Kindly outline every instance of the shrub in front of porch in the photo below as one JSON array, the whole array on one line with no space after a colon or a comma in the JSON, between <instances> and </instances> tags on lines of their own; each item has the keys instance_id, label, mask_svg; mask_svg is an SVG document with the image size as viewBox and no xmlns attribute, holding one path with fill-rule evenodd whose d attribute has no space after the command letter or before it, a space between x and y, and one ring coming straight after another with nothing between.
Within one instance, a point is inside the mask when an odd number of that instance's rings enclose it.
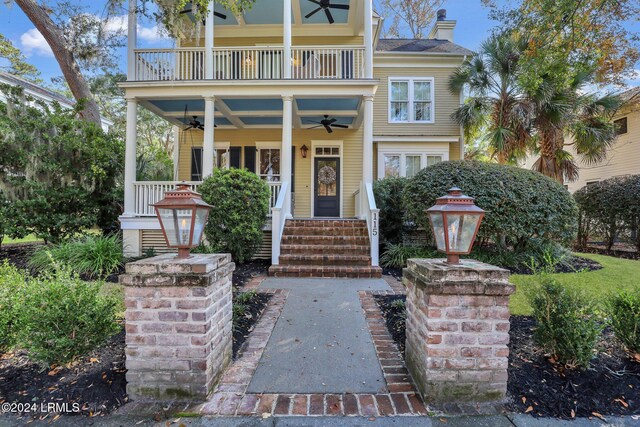
<instances>
[{"instance_id":1,"label":"shrub in front of porch","mask_svg":"<svg viewBox=\"0 0 640 427\"><path fill-rule=\"evenodd\" d=\"M205 235L212 252L226 252L231 253L234 261L238 263L249 261L259 248L262 242L263 234L262 228L266 222L269 208L270 192L266 183L255 174L246 170L233 169L216 169L212 175L204 180L198 190L202 195L203 200L209 203L212 207L205 230Z\"/></svg>"}]
</instances>

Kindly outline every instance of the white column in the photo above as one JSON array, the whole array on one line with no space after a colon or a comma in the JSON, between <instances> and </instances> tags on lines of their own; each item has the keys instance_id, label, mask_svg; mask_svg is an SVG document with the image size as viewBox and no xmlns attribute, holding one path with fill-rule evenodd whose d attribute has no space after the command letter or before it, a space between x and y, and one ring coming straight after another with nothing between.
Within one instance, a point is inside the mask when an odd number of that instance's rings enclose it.
<instances>
[{"instance_id":1,"label":"white column","mask_svg":"<svg viewBox=\"0 0 640 427\"><path fill-rule=\"evenodd\" d=\"M125 151L124 186L124 215L134 216L135 212L135 195L134 182L136 179L136 155L137 133L137 100L133 98L127 98L127 105L126 128Z\"/></svg>"},{"instance_id":2,"label":"white column","mask_svg":"<svg viewBox=\"0 0 640 427\"><path fill-rule=\"evenodd\" d=\"M134 50L137 46L137 27L136 4L136 0L129 0L128 11L128 29L127 52L127 80L135 80L135 54Z\"/></svg>"},{"instance_id":3,"label":"white column","mask_svg":"<svg viewBox=\"0 0 640 427\"><path fill-rule=\"evenodd\" d=\"M363 171L362 180L364 184L373 182L373 96L365 96L364 100L363 138Z\"/></svg>"},{"instance_id":4,"label":"white column","mask_svg":"<svg viewBox=\"0 0 640 427\"><path fill-rule=\"evenodd\" d=\"M369 79L373 78L373 51L372 12L372 0L365 0L364 11L365 14L364 19L364 33L365 55L365 78Z\"/></svg>"},{"instance_id":5,"label":"white column","mask_svg":"<svg viewBox=\"0 0 640 427\"><path fill-rule=\"evenodd\" d=\"M281 161L281 168L280 172L281 176L281 182L289 181L289 185L291 185L292 165L292 126L293 96L283 96L283 119L282 136ZM290 215L291 211L291 187L289 187L284 208L287 215Z\"/></svg>"},{"instance_id":6,"label":"white column","mask_svg":"<svg viewBox=\"0 0 640 427\"><path fill-rule=\"evenodd\" d=\"M283 56L284 78L289 80L291 77L291 71L292 66L291 59L291 46L292 32L291 28L292 24L291 17L292 12L291 1L293 0L284 0L283 30L283 42L284 52Z\"/></svg>"},{"instance_id":7,"label":"white column","mask_svg":"<svg viewBox=\"0 0 640 427\"><path fill-rule=\"evenodd\" d=\"M214 118L215 110L214 106L215 102L215 97L205 97L205 104L204 129L203 154L203 158L202 175L203 179L213 173L214 161Z\"/></svg>"},{"instance_id":8,"label":"white column","mask_svg":"<svg viewBox=\"0 0 640 427\"><path fill-rule=\"evenodd\" d=\"M205 73L205 79L210 80L214 78L213 59L214 35L214 9L215 1L210 1L208 7L205 24L205 63L204 67Z\"/></svg>"}]
</instances>

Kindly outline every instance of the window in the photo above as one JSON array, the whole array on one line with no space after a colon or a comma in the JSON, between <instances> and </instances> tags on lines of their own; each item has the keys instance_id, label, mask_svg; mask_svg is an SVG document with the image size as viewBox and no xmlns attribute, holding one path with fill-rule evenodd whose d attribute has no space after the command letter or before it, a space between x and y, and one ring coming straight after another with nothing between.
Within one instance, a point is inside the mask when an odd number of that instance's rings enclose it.
<instances>
[{"instance_id":1,"label":"window","mask_svg":"<svg viewBox=\"0 0 640 427\"><path fill-rule=\"evenodd\" d=\"M623 117L625 118L618 119L614 121L614 125L616 133L616 135L626 134L628 132L627 123L627 117Z\"/></svg>"},{"instance_id":2,"label":"window","mask_svg":"<svg viewBox=\"0 0 640 427\"><path fill-rule=\"evenodd\" d=\"M407 151L395 149L390 144L386 147L379 148L378 173L378 178L381 179L387 177L414 177L420 170L424 168L448 159L448 153L438 154L432 154L413 149L409 150L405 148Z\"/></svg>"},{"instance_id":3,"label":"window","mask_svg":"<svg viewBox=\"0 0 640 427\"><path fill-rule=\"evenodd\" d=\"M433 82L433 78L390 78L389 83L389 122L422 123L432 123L434 114L433 109L434 99Z\"/></svg>"},{"instance_id":4,"label":"window","mask_svg":"<svg viewBox=\"0 0 640 427\"><path fill-rule=\"evenodd\" d=\"M280 181L280 149L267 148L259 149L259 176L269 182L276 182Z\"/></svg>"},{"instance_id":5,"label":"window","mask_svg":"<svg viewBox=\"0 0 640 427\"><path fill-rule=\"evenodd\" d=\"M202 181L202 161L203 155L202 157L203 149L200 147L191 147L191 181Z\"/></svg>"},{"instance_id":6,"label":"window","mask_svg":"<svg viewBox=\"0 0 640 427\"><path fill-rule=\"evenodd\" d=\"M421 167L421 155L408 155L405 157L406 163L406 177L410 178L416 175L420 171Z\"/></svg>"},{"instance_id":7,"label":"window","mask_svg":"<svg viewBox=\"0 0 640 427\"><path fill-rule=\"evenodd\" d=\"M315 155L318 156L340 156L340 147L332 146L334 147L320 146L315 148Z\"/></svg>"},{"instance_id":8,"label":"window","mask_svg":"<svg viewBox=\"0 0 640 427\"><path fill-rule=\"evenodd\" d=\"M400 155L384 155L384 177L396 177L400 176Z\"/></svg>"}]
</instances>

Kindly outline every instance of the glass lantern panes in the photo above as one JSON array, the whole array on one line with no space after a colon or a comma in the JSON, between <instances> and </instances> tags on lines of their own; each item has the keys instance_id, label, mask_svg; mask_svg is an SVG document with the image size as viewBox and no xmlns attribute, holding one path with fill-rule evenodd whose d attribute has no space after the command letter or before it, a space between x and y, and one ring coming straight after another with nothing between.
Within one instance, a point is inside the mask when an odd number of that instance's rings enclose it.
<instances>
[{"instance_id":1,"label":"glass lantern panes","mask_svg":"<svg viewBox=\"0 0 640 427\"><path fill-rule=\"evenodd\" d=\"M169 241L169 246L186 246L190 244L190 233L192 225L192 211L189 209L177 209L158 208L158 212L160 216L164 230Z\"/></svg>"},{"instance_id":2,"label":"glass lantern panes","mask_svg":"<svg viewBox=\"0 0 640 427\"><path fill-rule=\"evenodd\" d=\"M438 213L431 213L430 216L431 221L434 233L434 236L436 241L437 249L441 251L445 251L446 247L444 237L444 227L443 218L442 214Z\"/></svg>"},{"instance_id":3,"label":"glass lantern panes","mask_svg":"<svg viewBox=\"0 0 640 427\"><path fill-rule=\"evenodd\" d=\"M447 214L447 229L449 244L449 251L465 253L469 252L480 216L479 215Z\"/></svg>"},{"instance_id":4,"label":"glass lantern panes","mask_svg":"<svg viewBox=\"0 0 640 427\"><path fill-rule=\"evenodd\" d=\"M196 215L193 234L192 242L200 242L204 229L209 212L208 208L198 208L196 211Z\"/></svg>"}]
</instances>

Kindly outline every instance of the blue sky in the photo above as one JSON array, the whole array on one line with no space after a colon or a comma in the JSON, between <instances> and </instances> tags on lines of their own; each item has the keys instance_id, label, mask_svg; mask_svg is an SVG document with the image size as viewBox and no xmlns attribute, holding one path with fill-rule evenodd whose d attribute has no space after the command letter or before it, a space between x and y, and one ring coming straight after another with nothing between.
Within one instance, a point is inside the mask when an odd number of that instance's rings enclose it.
<instances>
[{"instance_id":1,"label":"blue sky","mask_svg":"<svg viewBox=\"0 0 640 427\"><path fill-rule=\"evenodd\" d=\"M0 6L0 32L22 50L27 57L28 61L40 70L42 79L48 82L51 78L60 76L61 72L48 46L40 34L17 6L10 1L8 6L4 1ZM455 32L455 42L474 51L485 38L496 23L488 18L489 9L482 6L481 0L447 0L444 6L447 10L447 17L457 21ZM150 22L140 22L138 28L139 46L144 47L160 47L171 46L172 42L162 37L154 23ZM87 12L93 13L99 16L105 16L104 1L97 1L79 0L79 2L87 5ZM119 20L115 19L110 23L115 28L126 28L125 10ZM122 50L121 70L125 70L126 64L125 51ZM636 80L627 82L636 85L640 84L640 70L637 70ZM636 22L633 27L639 28Z\"/></svg>"}]
</instances>

